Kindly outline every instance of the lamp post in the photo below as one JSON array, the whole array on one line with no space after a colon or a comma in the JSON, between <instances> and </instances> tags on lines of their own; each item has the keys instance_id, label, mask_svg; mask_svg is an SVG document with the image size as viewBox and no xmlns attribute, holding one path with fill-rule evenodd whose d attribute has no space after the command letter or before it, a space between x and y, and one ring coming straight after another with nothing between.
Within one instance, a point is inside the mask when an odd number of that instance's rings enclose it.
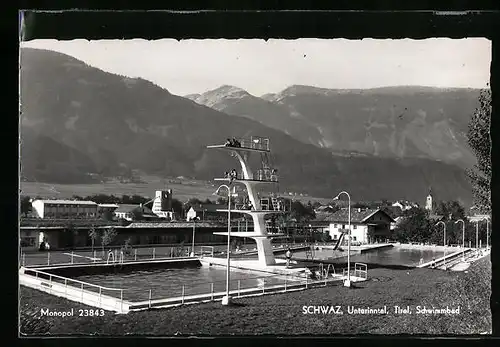
<instances>
[{"instance_id":1,"label":"lamp post","mask_svg":"<svg viewBox=\"0 0 500 347\"><path fill-rule=\"evenodd\" d=\"M466 260L465 259L464 253L465 251L465 224L464 220L460 219L455 222L455 224L462 222L463 237L463 241L462 246L463 250L462 261Z\"/></svg>"},{"instance_id":2,"label":"lamp post","mask_svg":"<svg viewBox=\"0 0 500 347\"><path fill-rule=\"evenodd\" d=\"M488 250L489 244L489 220L490 219L486 218L486 243L487 241L486 246L486 250Z\"/></svg>"},{"instance_id":3,"label":"lamp post","mask_svg":"<svg viewBox=\"0 0 500 347\"><path fill-rule=\"evenodd\" d=\"M333 200L338 200L339 198L342 194L346 194L348 198L348 257L348 265L348 271L347 278L344 283L344 286L349 287L351 287L350 272L350 258L351 238L351 200L350 196L347 192L343 191L336 196Z\"/></svg>"},{"instance_id":4,"label":"lamp post","mask_svg":"<svg viewBox=\"0 0 500 347\"><path fill-rule=\"evenodd\" d=\"M228 226L227 249L227 258L226 281L226 296L222 298L222 305L231 305L231 299L229 295L230 285L230 248L231 216L231 190L229 186L224 184L219 186L215 193L216 195L221 188L226 188L228 192Z\"/></svg>"},{"instance_id":5,"label":"lamp post","mask_svg":"<svg viewBox=\"0 0 500 347\"><path fill-rule=\"evenodd\" d=\"M199 217L194 217L190 220L192 220L194 224L193 225L192 245L191 249L192 249L190 256L193 257L195 256L195 235L196 221L199 220Z\"/></svg>"},{"instance_id":6,"label":"lamp post","mask_svg":"<svg viewBox=\"0 0 500 347\"><path fill-rule=\"evenodd\" d=\"M476 247L478 250L479 246L479 220L476 220Z\"/></svg>"},{"instance_id":7,"label":"lamp post","mask_svg":"<svg viewBox=\"0 0 500 347\"><path fill-rule=\"evenodd\" d=\"M444 268L446 271L446 225L443 221L439 221L436 225L443 224L444 230L444 259L443 257L444 263Z\"/></svg>"}]
</instances>

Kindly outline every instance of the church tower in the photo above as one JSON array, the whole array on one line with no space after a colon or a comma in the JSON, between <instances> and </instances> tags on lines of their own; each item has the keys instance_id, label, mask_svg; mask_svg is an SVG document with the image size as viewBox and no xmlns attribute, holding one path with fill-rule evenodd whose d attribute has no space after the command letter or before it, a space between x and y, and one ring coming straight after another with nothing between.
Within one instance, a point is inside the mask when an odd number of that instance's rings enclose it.
<instances>
[{"instance_id":1,"label":"church tower","mask_svg":"<svg viewBox=\"0 0 500 347\"><path fill-rule=\"evenodd\" d=\"M433 203L432 188L430 188L429 191L429 193L426 199L425 209L431 212L432 212L433 208Z\"/></svg>"}]
</instances>

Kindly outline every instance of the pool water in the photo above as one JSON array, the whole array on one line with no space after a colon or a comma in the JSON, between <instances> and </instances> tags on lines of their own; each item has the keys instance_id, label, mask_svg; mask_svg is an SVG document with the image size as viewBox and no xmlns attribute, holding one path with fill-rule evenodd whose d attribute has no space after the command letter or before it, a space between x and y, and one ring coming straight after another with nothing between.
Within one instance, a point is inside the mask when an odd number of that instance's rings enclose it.
<instances>
[{"instance_id":1,"label":"pool water","mask_svg":"<svg viewBox=\"0 0 500 347\"><path fill-rule=\"evenodd\" d=\"M156 269L137 271L130 273L120 273L78 276L78 280L111 288L124 289L123 299L131 301L147 301L151 292L151 300L200 294L210 294L213 286L213 292L221 292L226 290L226 271L224 267L212 266L205 267L166 269ZM351 262L361 262L366 264L416 266L422 261L427 262L443 256L443 251L401 248L395 247L371 251L361 254L351 255ZM232 269L230 276L230 290L271 286L279 284L283 285L285 281L284 276ZM334 263L346 263L346 257L331 259L335 251L331 250L315 250L314 259L324 259ZM306 258L306 252L294 252L295 257ZM107 294L116 296L119 292L111 292ZM293 279L287 277L286 281L291 284Z\"/></svg>"},{"instance_id":2,"label":"pool water","mask_svg":"<svg viewBox=\"0 0 500 347\"><path fill-rule=\"evenodd\" d=\"M370 251L360 254L351 255L351 262L360 262L368 264L391 265L418 266L422 258L425 263L441 257L445 254L441 251L430 249L412 249L399 247L395 246L395 247ZM331 259L335 254L333 250L315 250L314 255L314 259L321 259L328 260L335 263L346 263L347 257ZM306 252L295 252L294 256L302 258L306 258Z\"/></svg>"},{"instance_id":3,"label":"pool water","mask_svg":"<svg viewBox=\"0 0 500 347\"><path fill-rule=\"evenodd\" d=\"M77 280L110 288L124 289L123 299L131 301L145 301L149 299L149 289L152 299L161 299L182 296L184 287L184 295L207 294L211 292L212 282L214 292L221 292L226 290L226 271L224 267L213 267L207 267L146 270L120 274L85 275L76 277ZM283 276L232 269L230 276L230 290L238 290L238 280L240 289L284 284L285 280ZM287 277L286 282L292 283L291 279ZM116 291L113 296L120 295Z\"/></svg>"}]
</instances>

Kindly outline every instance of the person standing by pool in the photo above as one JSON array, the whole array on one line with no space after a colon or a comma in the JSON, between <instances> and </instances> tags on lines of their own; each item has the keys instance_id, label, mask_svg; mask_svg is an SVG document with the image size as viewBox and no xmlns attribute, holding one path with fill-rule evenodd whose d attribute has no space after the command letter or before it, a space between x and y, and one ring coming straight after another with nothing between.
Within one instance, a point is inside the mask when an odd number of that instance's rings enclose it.
<instances>
[{"instance_id":1,"label":"person standing by pool","mask_svg":"<svg viewBox=\"0 0 500 347\"><path fill-rule=\"evenodd\" d=\"M288 246L286 253L285 252L286 260L286 267L288 268L290 266L290 262L292 257L292 253L289 247Z\"/></svg>"}]
</instances>

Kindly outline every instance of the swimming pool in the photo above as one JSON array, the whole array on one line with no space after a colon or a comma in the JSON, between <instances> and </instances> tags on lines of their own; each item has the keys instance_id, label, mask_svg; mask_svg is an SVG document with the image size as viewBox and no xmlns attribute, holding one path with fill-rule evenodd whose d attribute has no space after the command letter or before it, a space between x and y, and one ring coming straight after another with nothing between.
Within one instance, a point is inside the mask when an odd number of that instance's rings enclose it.
<instances>
[{"instance_id":1,"label":"swimming pool","mask_svg":"<svg viewBox=\"0 0 500 347\"><path fill-rule=\"evenodd\" d=\"M136 271L128 273L121 273L77 276L73 279L107 287L124 289L122 299L130 301L145 301L149 299L149 293L151 289L151 300L160 299L200 294L210 294L213 282L213 292L221 292L226 290L226 271L224 267L203 267L168 269L160 269ZM230 278L230 290L242 289L284 284L286 277L271 274L231 269ZM286 281L293 283L292 278L287 278Z\"/></svg>"},{"instance_id":2,"label":"swimming pool","mask_svg":"<svg viewBox=\"0 0 500 347\"><path fill-rule=\"evenodd\" d=\"M418 266L422 258L424 262L432 261L433 258L437 259L443 256L444 254L442 250L429 249L418 249L406 248L398 246L394 246L394 247L370 251L360 254L351 254L351 262L359 262L368 264L389 265ZM334 263L344 263L347 261L347 257L337 258L332 259L336 251L322 249L324 250L315 250L314 255L314 260L327 260ZM294 256L302 258L306 258L306 252L295 252ZM448 250L446 254L451 254L452 251L459 251L457 250Z\"/></svg>"}]
</instances>

